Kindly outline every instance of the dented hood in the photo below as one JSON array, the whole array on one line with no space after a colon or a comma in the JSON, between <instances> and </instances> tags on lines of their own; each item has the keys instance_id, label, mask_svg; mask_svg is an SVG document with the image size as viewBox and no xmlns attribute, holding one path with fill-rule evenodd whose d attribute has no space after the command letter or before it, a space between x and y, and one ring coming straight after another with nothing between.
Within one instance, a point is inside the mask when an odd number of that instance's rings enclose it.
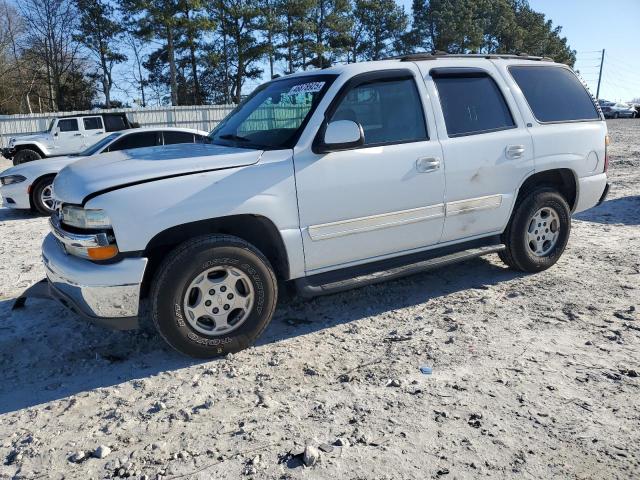
<instances>
[{"instance_id":1,"label":"dented hood","mask_svg":"<svg viewBox=\"0 0 640 480\"><path fill-rule=\"evenodd\" d=\"M175 176L249 165L256 163L262 154L262 150L253 150L214 145L198 144L176 144L176 145L141 148L107 153L82 159L62 169L55 179L53 187L55 197L65 203L82 204L85 198L89 195L127 185Z\"/></svg>"}]
</instances>

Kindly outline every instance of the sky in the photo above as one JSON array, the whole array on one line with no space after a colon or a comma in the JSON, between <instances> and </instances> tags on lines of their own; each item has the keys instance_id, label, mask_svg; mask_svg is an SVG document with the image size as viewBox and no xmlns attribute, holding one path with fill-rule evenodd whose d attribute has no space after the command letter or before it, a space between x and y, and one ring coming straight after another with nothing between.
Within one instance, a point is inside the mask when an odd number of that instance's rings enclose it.
<instances>
[{"instance_id":1,"label":"sky","mask_svg":"<svg viewBox=\"0 0 640 480\"><path fill-rule=\"evenodd\" d=\"M578 70L594 95L596 94L599 68L603 48L605 53L600 91L600 98L615 101L629 101L640 96L640 0L528 0L534 10L544 13L552 21L555 26L562 26L562 36L567 37L570 47L577 52L577 60L574 68ZM399 0L400 4L404 5L407 12L411 10L411 0Z\"/></svg>"}]
</instances>

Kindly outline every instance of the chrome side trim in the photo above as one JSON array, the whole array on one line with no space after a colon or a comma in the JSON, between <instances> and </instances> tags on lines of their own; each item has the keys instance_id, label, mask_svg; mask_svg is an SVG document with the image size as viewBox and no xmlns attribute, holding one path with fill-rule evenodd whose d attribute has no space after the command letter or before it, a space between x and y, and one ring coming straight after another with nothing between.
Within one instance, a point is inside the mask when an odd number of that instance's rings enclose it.
<instances>
[{"instance_id":1,"label":"chrome side trim","mask_svg":"<svg viewBox=\"0 0 640 480\"><path fill-rule=\"evenodd\" d=\"M54 215L50 217L49 223L52 234L62 243L72 247L89 248L109 245L109 240L106 233L88 234L76 234L63 230L59 219Z\"/></svg>"},{"instance_id":2,"label":"chrome side trim","mask_svg":"<svg viewBox=\"0 0 640 480\"><path fill-rule=\"evenodd\" d=\"M419 222L421 221L444 217L445 213L445 208L444 203L430 206L363 217L317 225L309 226L308 230L310 238L314 241L328 239L358 233Z\"/></svg>"},{"instance_id":3,"label":"chrome side trim","mask_svg":"<svg viewBox=\"0 0 640 480\"><path fill-rule=\"evenodd\" d=\"M467 200L463 200L452 202L448 202L446 205L446 216L453 216L481 210L495 209L501 207L503 196L500 194L475 198Z\"/></svg>"}]
</instances>

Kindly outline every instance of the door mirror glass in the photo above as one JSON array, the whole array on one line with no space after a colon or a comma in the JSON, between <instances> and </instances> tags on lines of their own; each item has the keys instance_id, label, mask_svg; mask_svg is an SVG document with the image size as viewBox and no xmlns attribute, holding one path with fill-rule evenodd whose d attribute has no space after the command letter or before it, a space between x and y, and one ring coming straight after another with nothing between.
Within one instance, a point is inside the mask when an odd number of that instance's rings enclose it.
<instances>
[{"instance_id":1,"label":"door mirror glass","mask_svg":"<svg viewBox=\"0 0 640 480\"><path fill-rule=\"evenodd\" d=\"M339 120L331 122L327 126L324 135L323 144L321 150L323 153L358 147L364 144L364 135L362 126L355 122L350 120Z\"/></svg>"}]
</instances>

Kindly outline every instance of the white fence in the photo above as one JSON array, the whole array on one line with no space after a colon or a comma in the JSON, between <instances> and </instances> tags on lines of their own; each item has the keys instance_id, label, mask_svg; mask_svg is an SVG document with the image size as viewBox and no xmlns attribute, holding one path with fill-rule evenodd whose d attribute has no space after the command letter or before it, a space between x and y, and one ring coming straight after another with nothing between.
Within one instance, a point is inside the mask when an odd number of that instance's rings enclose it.
<instances>
[{"instance_id":1,"label":"white fence","mask_svg":"<svg viewBox=\"0 0 640 480\"><path fill-rule=\"evenodd\" d=\"M122 112L126 113L130 121L139 123L141 127L155 127L168 126L200 129L206 131L210 131L233 109L235 105L209 105L205 106L193 106L159 107L139 109L120 109L81 111L53 113L17 115L0 115L0 147L6 147L11 136L24 135L41 132L47 129L52 118L69 115Z\"/></svg>"}]
</instances>

